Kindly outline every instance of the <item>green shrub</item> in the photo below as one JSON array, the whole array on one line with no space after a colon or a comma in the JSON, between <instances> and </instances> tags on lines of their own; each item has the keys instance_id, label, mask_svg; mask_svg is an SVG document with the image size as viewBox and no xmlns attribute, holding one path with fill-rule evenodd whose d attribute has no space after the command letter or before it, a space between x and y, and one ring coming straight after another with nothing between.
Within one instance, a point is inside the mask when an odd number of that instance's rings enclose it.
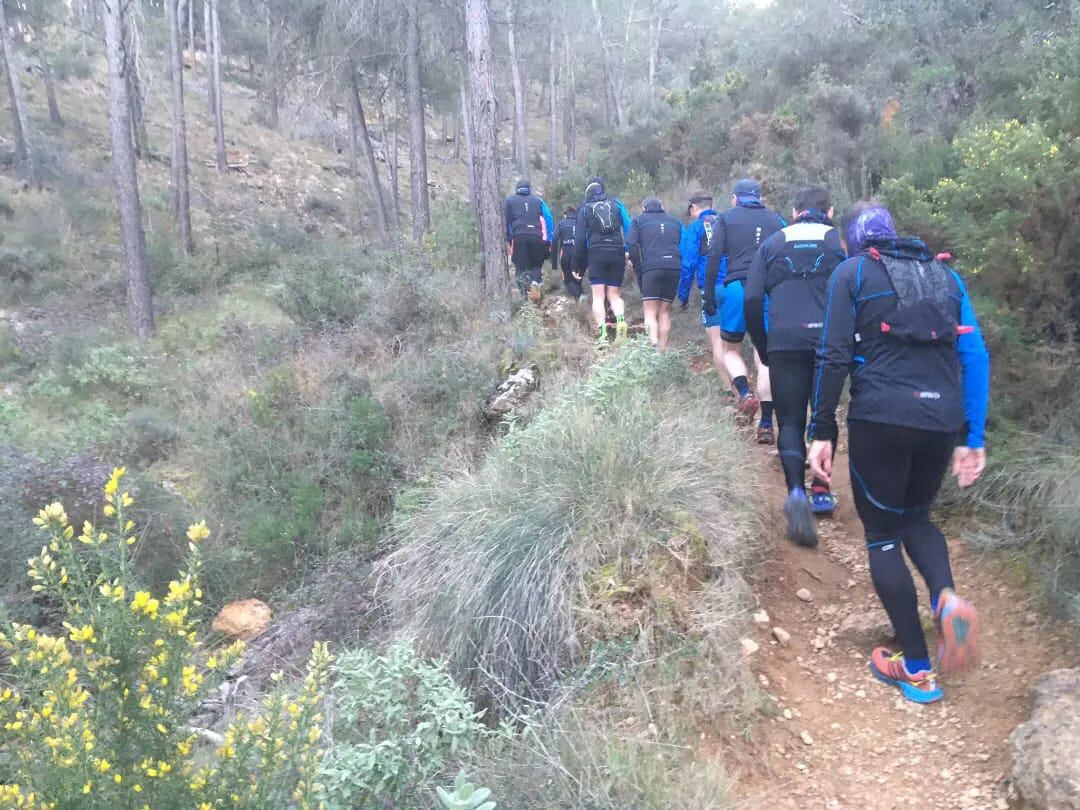
<instances>
[{"instance_id":1,"label":"green shrub","mask_svg":"<svg viewBox=\"0 0 1080 810\"><path fill-rule=\"evenodd\" d=\"M463 473L433 488L424 505L399 516L393 538L399 548L386 563L395 578L390 600L406 634L417 639L424 650L448 658L454 675L486 704L512 712L531 701L544 699L578 659L588 636L610 632L602 627L592 629L584 604L599 578L643 576L680 547L702 562L701 576L738 583L740 563L755 551L755 476L731 421L720 414L712 421L699 415L717 412L706 380L695 378L682 358L633 343L538 414L530 424L512 430L478 469ZM711 620L716 641L726 643L738 606L727 602ZM707 606L720 581L704 589L697 604Z\"/></svg>"},{"instance_id":2,"label":"green shrub","mask_svg":"<svg viewBox=\"0 0 1080 810\"><path fill-rule=\"evenodd\" d=\"M329 808L430 807L422 797L431 779L442 774L450 764L492 734L480 721L481 712L477 712L443 665L422 660L408 643L398 643L381 656L363 649L343 652L334 666L334 695L336 710L335 745L324 762L321 778Z\"/></svg>"},{"instance_id":3,"label":"green shrub","mask_svg":"<svg viewBox=\"0 0 1080 810\"><path fill-rule=\"evenodd\" d=\"M1039 579L1051 601L1063 606L1073 619L1080 620L1080 493L1075 485L1080 478L1080 434L1074 425L1060 423L1041 436L1021 435L1018 441L999 449L999 458L994 462L981 486L965 498L980 505L982 515L997 518L982 537L995 545L1025 550L1040 575Z\"/></svg>"},{"instance_id":4,"label":"green shrub","mask_svg":"<svg viewBox=\"0 0 1080 810\"><path fill-rule=\"evenodd\" d=\"M0 691L0 719L11 754L0 788L1 806L109 808L140 806L174 810L196 807L312 807L312 794L321 757L322 703L330 661L325 645L315 645L302 691L293 699L280 692L267 698L260 713L250 718L238 716L221 735L192 727L201 703L223 679L228 665L241 651L242 643L220 652L203 651L196 632L202 602L200 544L210 534L203 522L188 528L189 556L186 566L159 597L141 589L132 564L139 535L126 513L135 501L124 487L125 470L118 468L105 486L103 511L111 524L107 531L86 522L77 536L61 503L49 504L34 520L45 544L28 564L34 592L52 604L62 634L52 635L27 625L14 624L0 635L4 689Z\"/></svg>"},{"instance_id":5,"label":"green shrub","mask_svg":"<svg viewBox=\"0 0 1080 810\"><path fill-rule=\"evenodd\" d=\"M437 787L437 795L444 810L496 810L497 802L487 800L491 795L491 790L482 787L478 788L468 781L464 772L460 772L455 780L452 792L441 787Z\"/></svg>"}]
</instances>

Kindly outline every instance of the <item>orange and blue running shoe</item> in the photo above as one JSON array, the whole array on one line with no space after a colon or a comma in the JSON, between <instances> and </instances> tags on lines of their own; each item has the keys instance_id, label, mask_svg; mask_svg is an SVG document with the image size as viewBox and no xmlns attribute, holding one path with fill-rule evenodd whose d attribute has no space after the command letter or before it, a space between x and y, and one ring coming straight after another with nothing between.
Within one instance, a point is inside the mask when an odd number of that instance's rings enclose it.
<instances>
[{"instance_id":1,"label":"orange and blue running shoe","mask_svg":"<svg viewBox=\"0 0 1080 810\"><path fill-rule=\"evenodd\" d=\"M978 641L979 622L976 610L972 604L959 596L951 589L945 589L940 593L935 618L939 633L938 664L944 674L951 675L966 672L977 666L979 660Z\"/></svg>"},{"instance_id":2,"label":"orange and blue running shoe","mask_svg":"<svg viewBox=\"0 0 1080 810\"><path fill-rule=\"evenodd\" d=\"M927 704L943 700L943 694L932 671L923 671L912 674L907 672L904 663L903 653L895 653L887 648L880 647L873 650L871 658L870 667L875 677L882 682L899 688L904 697L916 703Z\"/></svg>"}]
</instances>

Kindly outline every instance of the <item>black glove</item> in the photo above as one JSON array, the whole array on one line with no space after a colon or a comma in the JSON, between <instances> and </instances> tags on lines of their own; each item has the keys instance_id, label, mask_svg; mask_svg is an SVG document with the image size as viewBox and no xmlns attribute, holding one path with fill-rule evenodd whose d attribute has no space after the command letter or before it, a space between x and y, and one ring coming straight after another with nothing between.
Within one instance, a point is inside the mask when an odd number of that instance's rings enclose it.
<instances>
[{"instance_id":1,"label":"black glove","mask_svg":"<svg viewBox=\"0 0 1080 810\"><path fill-rule=\"evenodd\" d=\"M684 312L688 310L689 304L689 299L680 299L680 310Z\"/></svg>"},{"instance_id":2,"label":"black glove","mask_svg":"<svg viewBox=\"0 0 1080 810\"><path fill-rule=\"evenodd\" d=\"M717 306L715 300L710 297L703 300L702 307L703 313L708 317L714 317L717 313Z\"/></svg>"}]
</instances>

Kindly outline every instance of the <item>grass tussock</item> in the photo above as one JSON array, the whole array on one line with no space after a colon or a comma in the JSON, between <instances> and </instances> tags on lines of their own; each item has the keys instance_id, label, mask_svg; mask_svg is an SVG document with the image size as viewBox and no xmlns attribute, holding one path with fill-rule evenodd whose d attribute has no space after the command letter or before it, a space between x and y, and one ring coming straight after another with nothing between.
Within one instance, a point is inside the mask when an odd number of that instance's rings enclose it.
<instances>
[{"instance_id":1,"label":"grass tussock","mask_svg":"<svg viewBox=\"0 0 1080 810\"><path fill-rule=\"evenodd\" d=\"M992 466L984 484L973 496L981 510L980 514L997 519L980 537L991 545L1025 549L1034 553L1034 565L1051 600L1065 608L1072 618L1080 620L1080 487L1080 431L1073 425L1060 424L1041 435L1024 437L1023 441L1014 441L1001 459Z\"/></svg>"},{"instance_id":2,"label":"grass tussock","mask_svg":"<svg viewBox=\"0 0 1080 810\"><path fill-rule=\"evenodd\" d=\"M561 679L587 662L595 643L659 644L662 636L697 638L717 673L733 666L739 656L733 635L740 610L740 571L757 546L756 472L732 421L722 413L707 380L694 377L683 358L633 343L564 393L525 426L513 428L478 469L463 472L431 489L420 503L398 517L394 531L396 550L387 563L393 582L390 598L404 634L414 636L427 652L447 657L456 676L483 704L512 713L548 699Z\"/></svg>"}]
</instances>

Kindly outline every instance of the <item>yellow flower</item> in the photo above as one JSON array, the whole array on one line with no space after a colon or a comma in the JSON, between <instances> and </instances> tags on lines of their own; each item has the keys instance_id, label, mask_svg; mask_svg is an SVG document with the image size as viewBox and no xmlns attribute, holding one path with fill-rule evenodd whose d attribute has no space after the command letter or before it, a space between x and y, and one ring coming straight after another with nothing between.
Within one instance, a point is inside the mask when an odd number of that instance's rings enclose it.
<instances>
[{"instance_id":1,"label":"yellow flower","mask_svg":"<svg viewBox=\"0 0 1080 810\"><path fill-rule=\"evenodd\" d=\"M206 525L205 520L190 526L187 531L187 536L190 541L197 544L209 537L210 532Z\"/></svg>"},{"instance_id":2,"label":"yellow flower","mask_svg":"<svg viewBox=\"0 0 1080 810\"><path fill-rule=\"evenodd\" d=\"M93 626L89 624L84 627L79 629L67 625L70 631L69 636L72 641L86 643L93 643L95 639L95 634Z\"/></svg>"},{"instance_id":3,"label":"yellow flower","mask_svg":"<svg viewBox=\"0 0 1080 810\"><path fill-rule=\"evenodd\" d=\"M62 527L67 526L68 518L63 506L58 502L54 502L38 512L38 516L33 521L35 525L41 526L56 525Z\"/></svg>"},{"instance_id":4,"label":"yellow flower","mask_svg":"<svg viewBox=\"0 0 1080 810\"><path fill-rule=\"evenodd\" d=\"M109 771L112 765L106 760L102 759L97 764L97 768L99 772L103 774Z\"/></svg>"},{"instance_id":5,"label":"yellow flower","mask_svg":"<svg viewBox=\"0 0 1080 810\"><path fill-rule=\"evenodd\" d=\"M114 468L113 472L105 486L105 495L114 495L118 489L120 480L126 475L126 468L122 467Z\"/></svg>"},{"instance_id":6,"label":"yellow flower","mask_svg":"<svg viewBox=\"0 0 1080 810\"><path fill-rule=\"evenodd\" d=\"M93 786L93 781L87 781L84 785L82 789L82 794L89 794Z\"/></svg>"},{"instance_id":7,"label":"yellow flower","mask_svg":"<svg viewBox=\"0 0 1080 810\"><path fill-rule=\"evenodd\" d=\"M116 511L115 507L110 504L106 504L103 509L103 513L108 517L112 517L116 515Z\"/></svg>"}]
</instances>

